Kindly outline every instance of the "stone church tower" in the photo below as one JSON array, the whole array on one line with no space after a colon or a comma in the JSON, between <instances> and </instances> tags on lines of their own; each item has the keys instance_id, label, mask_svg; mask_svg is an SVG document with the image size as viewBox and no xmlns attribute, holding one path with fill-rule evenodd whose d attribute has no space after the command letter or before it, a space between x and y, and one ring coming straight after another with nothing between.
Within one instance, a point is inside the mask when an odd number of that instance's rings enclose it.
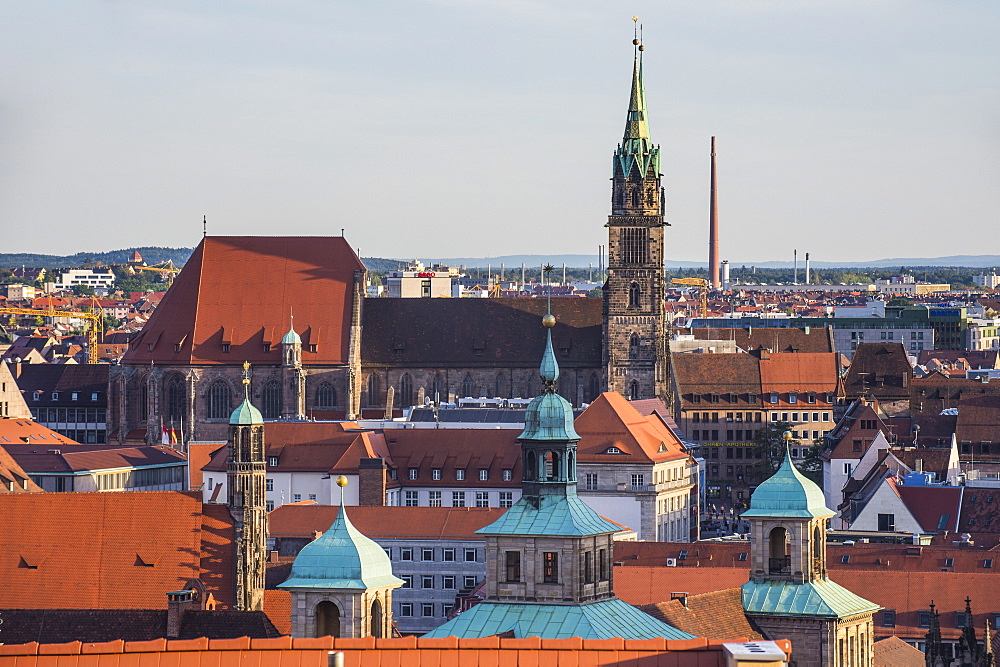
<instances>
[{"instance_id":1,"label":"stone church tower","mask_svg":"<svg viewBox=\"0 0 1000 667\"><path fill-rule=\"evenodd\" d=\"M604 362L607 390L619 392L630 400L659 397L670 407L668 334L663 305L664 287L664 214L660 167L660 148L651 143L643 82L642 56L643 46L635 39L636 46L629 108L623 141L614 153L613 164L611 212L606 225L609 231L608 254L608 275L603 295Z\"/></svg>"},{"instance_id":2,"label":"stone church tower","mask_svg":"<svg viewBox=\"0 0 1000 667\"><path fill-rule=\"evenodd\" d=\"M245 362L243 382L246 393L245 399L233 412L230 418L227 465L228 506L235 522L236 587L235 596L237 610L263 610L266 560L267 518L265 495L266 458L264 439L264 421L260 411L251 404L249 398L250 364Z\"/></svg>"}]
</instances>

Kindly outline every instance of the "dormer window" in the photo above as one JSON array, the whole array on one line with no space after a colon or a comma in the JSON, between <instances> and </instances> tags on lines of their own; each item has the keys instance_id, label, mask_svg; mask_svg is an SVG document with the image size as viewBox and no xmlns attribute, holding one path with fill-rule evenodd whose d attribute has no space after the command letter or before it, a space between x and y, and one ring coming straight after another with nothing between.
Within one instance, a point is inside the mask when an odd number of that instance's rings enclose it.
<instances>
[{"instance_id":1,"label":"dormer window","mask_svg":"<svg viewBox=\"0 0 1000 667\"><path fill-rule=\"evenodd\" d=\"M455 477L456 481L465 481L465 469L459 468L455 470Z\"/></svg>"},{"instance_id":2,"label":"dormer window","mask_svg":"<svg viewBox=\"0 0 1000 667\"><path fill-rule=\"evenodd\" d=\"M606 449L604 453L607 454L621 454L624 452L618 448L614 446L611 446Z\"/></svg>"},{"instance_id":3,"label":"dormer window","mask_svg":"<svg viewBox=\"0 0 1000 667\"><path fill-rule=\"evenodd\" d=\"M277 467L279 463L279 457L277 456L269 456L268 459L268 466L271 467Z\"/></svg>"},{"instance_id":4,"label":"dormer window","mask_svg":"<svg viewBox=\"0 0 1000 667\"><path fill-rule=\"evenodd\" d=\"M264 343L263 345L263 349L264 353L268 353L271 352L271 344L269 343ZM228 350L223 350L226 351Z\"/></svg>"},{"instance_id":5,"label":"dormer window","mask_svg":"<svg viewBox=\"0 0 1000 667\"><path fill-rule=\"evenodd\" d=\"M308 347L308 352L313 353L317 353L318 349L318 345L316 344L309 344Z\"/></svg>"},{"instance_id":6,"label":"dormer window","mask_svg":"<svg viewBox=\"0 0 1000 667\"><path fill-rule=\"evenodd\" d=\"M797 402L797 395L794 393L790 393L788 397L788 400L789 404L796 404Z\"/></svg>"},{"instance_id":7,"label":"dormer window","mask_svg":"<svg viewBox=\"0 0 1000 667\"><path fill-rule=\"evenodd\" d=\"M51 397L52 400L55 401L59 400L59 392L52 392Z\"/></svg>"},{"instance_id":8,"label":"dormer window","mask_svg":"<svg viewBox=\"0 0 1000 667\"><path fill-rule=\"evenodd\" d=\"M225 344L222 344L222 352L225 353L230 353L231 351L231 345L227 343L223 343Z\"/></svg>"}]
</instances>

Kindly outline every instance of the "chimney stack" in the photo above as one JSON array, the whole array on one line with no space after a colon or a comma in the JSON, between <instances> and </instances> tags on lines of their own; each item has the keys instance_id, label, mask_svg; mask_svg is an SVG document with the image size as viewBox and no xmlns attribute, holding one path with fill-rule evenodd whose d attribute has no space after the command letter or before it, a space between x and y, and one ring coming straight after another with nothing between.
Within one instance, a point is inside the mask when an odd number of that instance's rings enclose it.
<instances>
[{"instance_id":1,"label":"chimney stack","mask_svg":"<svg viewBox=\"0 0 1000 667\"><path fill-rule=\"evenodd\" d=\"M805 256L805 273L804 284L810 284L810 253L806 251Z\"/></svg>"},{"instance_id":2,"label":"chimney stack","mask_svg":"<svg viewBox=\"0 0 1000 667\"><path fill-rule=\"evenodd\" d=\"M708 264L711 287L715 289L721 288L720 275L720 254L718 232L717 187L716 172L716 160L715 137L713 136L711 140L710 215L710 231Z\"/></svg>"},{"instance_id":3,"label":"chimney stack","mask_svg":"<svg viewBox=\"0 0 1000 667\"><path fill-rule=\"evenodd\" d=\"M385 499L387 483L387 467L384 459L377 458L360 458L358 471L359 477L359 506L385 506Z\"/></svg>"}]
</instances>

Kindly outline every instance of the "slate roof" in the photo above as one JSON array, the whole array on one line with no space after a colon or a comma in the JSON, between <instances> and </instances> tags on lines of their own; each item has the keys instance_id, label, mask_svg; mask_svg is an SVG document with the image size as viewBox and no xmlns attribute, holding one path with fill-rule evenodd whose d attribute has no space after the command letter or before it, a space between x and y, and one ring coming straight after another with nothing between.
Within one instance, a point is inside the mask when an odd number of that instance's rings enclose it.
<instances>
[{"instance_id":1,"label":"slate roof","mask_svg":"<svg viewBox=\"0 0 1000 667\"><path fill-rule=\"evenodd\" d=\"M695 636L672 627L619 599L613 598L580 605L513 604L484 601L467 610L424 635L427 638L449 637L486 637L511 632L515 638L536 637L551 639L578 637L585 639L602 639L616 637L631 639L648 639L662 637L668 639L689 639Z\"/></svg>"},{"instance_id":2,"label":"slate roof","mask_svg":"<svg viewBox=\"0 0 1000 667\"><path fill-rule=\"evenodd\" d=\"M540 322L547 309L545 299L515 297L499 299L433 299L381 298L364 300L362 358L364 367L417 368L478 367L535 367L542 355L545 329ZM602 357L602 300L594 298L554 298L550 307L558 322L552 330L553 344L559 364L564 368L600 366Z\"/></svg>"},{"instance_id":3,"label":"slate roof","mask_svg":"<svg viewBox=\"0 0 1000 667\"><path fill-rule=\"evenodd\" d=\"M687 596L684 602L679 599L673 599L658 603L640 606L643 611L674 627L697 636L712 639L730 638L739 636L754 640L765 639L762 634L745 615L742 606L741 588L736 587Z\"/></svg>"},{"instance_id":4,"label":"slate roof","mask_svg":"<svg viewBox=\"0 0 1000 667\"><path fill-rule=\"evenodd\" d=\"M225 506L203 505L197 492L119 492L115 493L66 493L0 494L0 582L0 608L154 609L166 607L166 592L180 589L189 579L199 576L222 606L233 604L233 522Z\"/></svg>"},{"instance_id":5,"label":"slate roof","mask_svg":"<svg viewBox=\"0 0 1000 667\"><path fill-rule=\"evenodd\" d=\"M1 609L0 615L3 619L3 637L6 644L36 642L47 644L78 641L86 643L120 640L129 641L145 641L167 636L167 609L131 609L126 611L118 609ZM183 614L178 640L202 637L217 639L243 637L264 638L281 636L264 612L224 610L208 611L194 610Z\"/></svg>"},{"instance_id":6,"label":"slate roof","mask_svg":"<svg viewBox=\"0 0 1000 667\"><path fill-rule=\"evenodd\" d=\"M740 349L748 351L764 348L776 353L783 352L812 353L828 353L836 352L831 328L818 326L807 329L801 328L763 328L759 327L735 328L692 328L691 332L696 340L733 340Z\"/></svg>"},{"instance_id":7,"label":"slate roof","mask_svg":"<svg viewBox=\"0 0 1000 667\"><path fill-rule=\"evenodd\" d=\"M122 362L134 364L235 364L246 360L254 364L280 364L281 354L280 340L287 327L289 312L294 312L304 342L303 365L347 363L354 272L366 269L344 237L258 237L216 236L203 238L139 335L133 339ZM223 352L223 343L230 345L230 353ZM310 345L317 345L315 353L308 351ZM265 352L264 343L270 343L270 351Z\"/></svg>"}]
</instances>

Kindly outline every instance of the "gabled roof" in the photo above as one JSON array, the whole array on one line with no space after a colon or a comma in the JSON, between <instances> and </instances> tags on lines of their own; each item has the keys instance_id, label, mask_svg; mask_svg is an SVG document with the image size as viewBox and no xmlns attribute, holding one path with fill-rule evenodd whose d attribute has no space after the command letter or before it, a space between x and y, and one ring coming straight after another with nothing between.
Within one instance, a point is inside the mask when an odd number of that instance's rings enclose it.
<instances>
[{"instance_id":1,"label":"gabled roof","mask_svg":"<svg viewBox=\"0 0 1000 667\"><path fill-rule=\"evenodd\" d=\"M401 486L431 486L450 487L455 485L455 470L459 468L466 470L464 485L468 486L519 487L521 479L521 450L515 439L521 431L514 429L450 429L394 429L385 431L384 436L394 464L398 469L397 479ZM488 481L480 481L477 472L480 468L488 471ZM441 480L433 480L432 469L441 469ZM502 477L502 470L511 470L511 479L505 482ZM409 480L410 469L416 470L417 480Z\"/></svg>"},{"instance_id":2,"label":"gabled roof","mask_svg":"<svg viewBox=\"0 0 1000 667\"><path fill-rule=\"evenodd\" d=\"M246 361L256 364L279 364L281 358L280 339L287 326L289 312L295 312L306 346L317 345L316 352L303 353L303 364L346 364L355 272L366 268L343 237L204 237L139 335L132 341L123 361L134 364L233 364ZM230 352L223 352L225 342Z\"/></svg>"},{"instance_id":3,"label":"gabled roof","mask_svg":"<svg viewBox=\"0 0 1000 667\"><path fill-rule=\"evenodd\" d=\"M691 332L696 340L733 340L739 348L747 352L762 348L768 349L772 352L823 353L835 352L832 332L832 328L818 326L807 329L790 327L772 328L754 327L738 328L692 328Z\"/></svg>"},{"instance_id":4,"label":"gabled roof","mask_svg":"<svg viewBox=\"0 0 1000 667\"><path fill-rule=\"evenodd\" d=\"M30 419L0 419L0 447L17 444L29 444L39 449L65 445L75 445L79 443L59 433L37 423Z\"/></svg>"},{"instance_id":5,"label":"gabled roof","mask_svg":"<svg viewBox=\"0 0 1000 667\"><path fill-rule=\"evenodd\" d=\"M379 298L364 300L362 358L365 367L389 366L393 368L414 367L422 368L455 365L462 367L536 367L544 348L541 318L547 311L545 299L516 297L499 299L440 299ZM553 346L559 363L563 368L599 366L602 352L602 300L594 298L553 298L550 309L558 322L552 330ZM530 385L521 388L522 395L535 395L542 386L534 379Z\"/></svg>"},{"instance_id":6,"label":"gabled roof","mask_svg":"<svg viewBox=\"0 0 1000 667\"><path fill-rule=\"evenodd\" d=\"M898 637L892 636L875 642L873 646L874 662L874 667L924 667L926 663L924 653Z\"/></svg>"},{"instance_id":7,"label":"gabled roof","mask_svg":"<svg viewBox=\"0 0 1000 667\"><path fill-rule=\"evenodd\" d=\"M44 473L73 473L100 470L175 465L183 465L187 460L184 454L171 447L161 445L151 446L127 447L84 445L60 445L54 449L49 449L43 444L34 442L30 444L1 445L18 461L22 468L33 474Z\"/></svg>"},{"instance_id":8,"label":"gabled roof","mask_svg":"<svg viewBox=\"0 0 1000 667\"><path fill-rule=\"evenodd\" d=\"M28 475L10 455L4 447L0 446L0 493L40 492L42 490Z\"/></svg>"},{"instance_id":9,"label":"gabled roof","mask_svg":"<svg viewBox=\"0 0 1000 667\"><path fill-rule=\"evenodd\" d=\"M764 639L763 635L750 621L744 613L742 606L742 594L740 588L729 588L693 595L683 595L684 599L673 599L658 603L640 606L642 610L672 626L696 636L712 639L743 637L754 640Z\"/></svg>"},{"instance_id":10,"label":"gabled roof","mask_svg":"<svg viewBox=\"0 0 1000 667\"><path fill-rule=\"evenodd\" d=\"M576 420L575 427L581 439L578 445L578 463L634 462L653 463L688 458L688 454L677 437L657 415L642 416L626 399L616 392L606 392L599 395ZM610 447L616 447L622 454L607 454Z\"/></svg>"},{"instance_id":11,"label":"gabled roof","mask_svg":"<svg viewBox=\"0 0 1000 667\"><path fill-rule=\"evenodd\" d=\"M758 358L744 353L698 354L673 354L672 364L681 394L732 393L759 393L761 381Z\"/></svg>"},{"instance_id":12,"label":"gabled roof","mask_svg":"<svg viewBox=\"0 0 1000 667\"><path fill-rule=\"evenodd\" d=\"M855 398L861 396L873 396L883 400L894 400L909 398L909 386L913 373L903 345L899 343L859 343L855 352L844 383L845 392L848 398Z\"/></svg>"},{"instance_id":13,"label":"gabled roof","mask_svg":"<svg viewBox=\"0 0 1000 667\"><path fill-rule=\"evenodd\" d=\"M894 477L885 481L893 487L913 517L926 533L936 533L940 531L957 532L961 509L962 487L916 486L906 486L896 483Z\"/></svg>"},{"instance_id":14,"label":"gabled roof","mask_svg":"<svg viewBox=\"0 0 1000 667\"><path fill-rule=\"evenodd\" d=\"M197 492L117 492L113 493L68 493L0 494L0 582L0 608L153 609L166 607L166 592L180 589L189 579L199 576L222 606L233 604L233 522L225 506L204 506Z\"/></svg>"},{"instance_id":15,"label":"gabled roof","mask_svg":"<svg viewBox=\"0 0 1000 667\"><path fill-rule=\"evenodd\" d=\"M831 393L836 391L839 371L838 355L834 353L799 353L795 354L771 354L760 360L761 391L782 393L793 392L804 392Z\"/></svg>"}]
</instances>

